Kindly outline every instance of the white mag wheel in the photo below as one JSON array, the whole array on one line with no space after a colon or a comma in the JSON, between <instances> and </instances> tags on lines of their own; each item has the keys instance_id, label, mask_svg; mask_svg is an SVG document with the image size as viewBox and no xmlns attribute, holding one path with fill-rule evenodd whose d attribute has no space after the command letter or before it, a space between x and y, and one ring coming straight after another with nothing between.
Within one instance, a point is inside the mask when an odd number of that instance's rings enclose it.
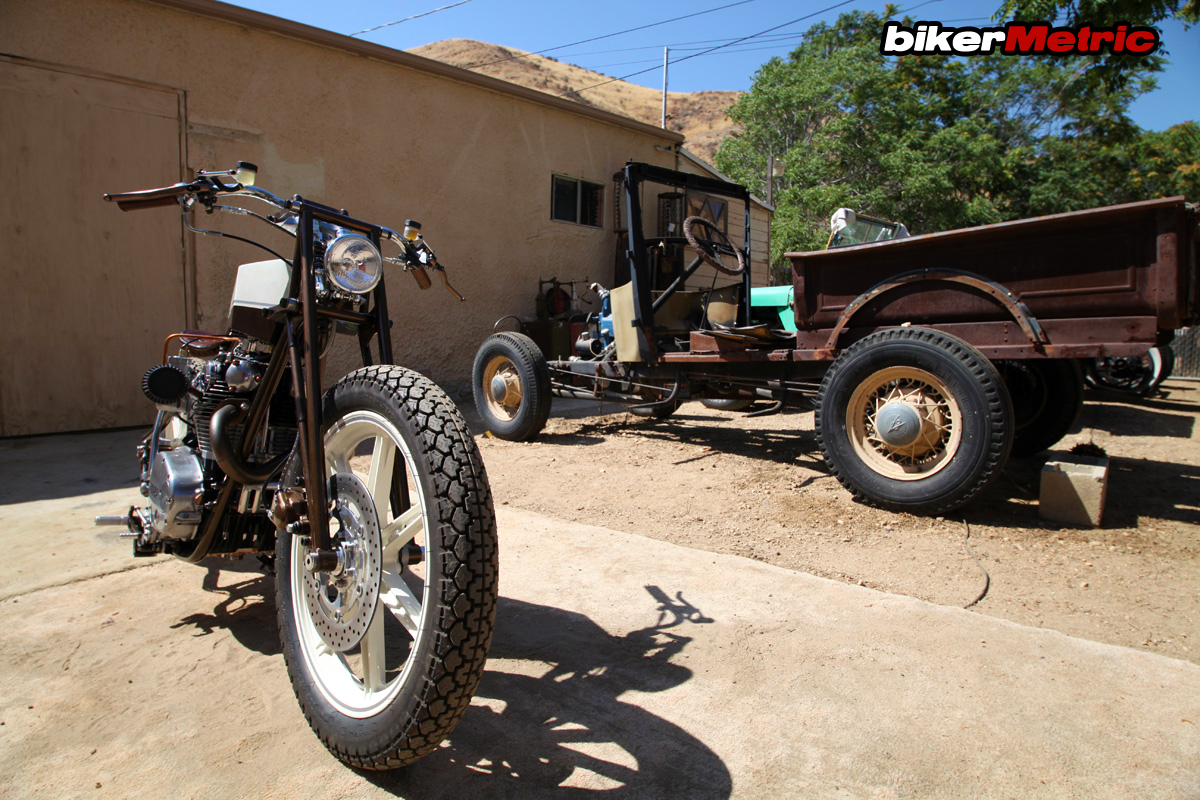
<instances>
[{"instance_id":1,"label":"white mag wheel","mask_svg":"<svg viewBox=\"0 0 1200 800\"><path fill-rule=\"evenodd\" d=\"M339 489L330 526L332 548L341 555L336 571L311 574L305 565L306 541L281 532L277 549L277 593L284 655L297 697L315 732L338 758L361 769L388 769L408 764L435 748L465 713L483 670L494 621L497 569L495 523L490 492L477 449L452 401L426 378L397 366L361 369L343 378L326 396L324 404L326 467ZM353 646L344 646L337 637L351 629ZM363 603L377 596L373 609Z\"/></svg>"}]
</instances>

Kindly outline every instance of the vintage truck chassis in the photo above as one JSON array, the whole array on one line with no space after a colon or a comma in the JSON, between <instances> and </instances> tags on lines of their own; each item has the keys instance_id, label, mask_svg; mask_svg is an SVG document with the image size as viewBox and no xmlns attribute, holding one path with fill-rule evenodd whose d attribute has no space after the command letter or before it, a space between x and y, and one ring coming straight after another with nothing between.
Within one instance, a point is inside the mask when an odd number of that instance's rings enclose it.
<instances>
[{"instance_id":1,"label":"vintage truck chassis","mask_svg":"<svg viewBox=\"0 0 1200 800\"><path fill-rule=\"evenodd\" d=\"M726 289L699 293L682 288L705 256L750 251L750 195L743 186L632 162L618 175L629 281L611 292L612 337L572 357L547 361L533 341L519 333L497 333L482 344L475 363L476 406L495 435L513 439L533 439L547 419L552 395L622 402L635 414L665 418L689 397L740 404L769 401L752 413L768 413L796 405L815 405L817 435L829 470L858 498L873 505L920 513L943 513L971 501L998 474L1011 454L1030 455L1052 446L1072 427L1082 403L1083 380L1077 359L1137 355L1169 342L1177 329L1192 324L1200 307L1200 229L1197 211L1180 196L815 252L791 253L793 332L751 303L749 266ZM745 225L740 249L727 240L695 243L700 254L664 291L652 290L649 253L683 241L677 236L644 237L640 190L647 184L723 196L743 205Z\"/></svg>"}]
</instances>

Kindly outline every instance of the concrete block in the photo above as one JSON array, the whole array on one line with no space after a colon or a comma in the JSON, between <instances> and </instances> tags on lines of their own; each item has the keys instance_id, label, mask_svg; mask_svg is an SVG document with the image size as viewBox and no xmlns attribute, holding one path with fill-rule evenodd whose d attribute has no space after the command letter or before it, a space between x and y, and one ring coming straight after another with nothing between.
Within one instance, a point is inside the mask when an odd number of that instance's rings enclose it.
<instances>
[{"instance_id":1,"label":"concrete block","mask_svg":"<svg viewBox=\"0 0 1200 800\"><path fill-rule=\"evenodd\" d=\"M1083 527L1095 527L1101 524L1106 495L1109 460L1069 454L1057 455L1045 464L1041 473L1039 513L1041 519Z\"/></svg>"}]
</instances>

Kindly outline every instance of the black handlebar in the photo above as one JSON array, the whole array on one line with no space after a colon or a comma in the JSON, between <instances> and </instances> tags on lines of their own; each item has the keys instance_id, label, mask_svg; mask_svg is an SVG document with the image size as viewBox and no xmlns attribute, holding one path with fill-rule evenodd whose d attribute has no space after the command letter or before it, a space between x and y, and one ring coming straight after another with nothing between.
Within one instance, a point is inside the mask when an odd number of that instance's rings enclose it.
<instances>
[{"instance_id":1,"label":"black handlebar","mask_svg":"<svg viewBox=\"0 0 1200 800\"><path fill-rule=\"evenodd\" d=\"M450 285L444 270L438 263L431 249L425 244L414 245L394 232L350 218L344 212L296 196L293 201L285 201L264 190L238 183L226 184L219 177L232 173L200 173L196 180L190 183L180 182L166 187L122 193L107 193L103 195L104 201L115 202L122 211L128 211L177 206L181 197L192 195L210 211L214 208L215 194L230 192L247 194L286 211L294 208L293 203L299 203L314 209L328 221L378 237L381 230L386 231L390 239L402 247L406 256L402 262L406 270L411 271L421 289L428 289L432 283L426 271L427 266L439 272L446 289L459 301L467 299ZM279 219L253 215L277 227L284 227ZM420 229L418 225L409 220L405 223Z\"/></svg>"},{"instance_id":2,"label":"black handlebar","mask_svg":"<svg viewBox=\"0 0 1200 800\"><path fill-rule=\"evenodd\" d=\"M176 205L180 197L196 189L193 185L181 182L168 187L123 193L104 194L104 200L117 203L118 207L123 211L137 210L160 207L167 207Z\"/></svg>"}]
</instances>

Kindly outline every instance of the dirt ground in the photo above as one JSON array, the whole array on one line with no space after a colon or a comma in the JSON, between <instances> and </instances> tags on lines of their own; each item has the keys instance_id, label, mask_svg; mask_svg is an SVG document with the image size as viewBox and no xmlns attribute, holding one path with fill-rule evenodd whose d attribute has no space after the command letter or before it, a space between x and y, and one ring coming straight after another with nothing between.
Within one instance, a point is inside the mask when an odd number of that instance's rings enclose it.
<instances>
[{"instance_id":1,"label":"dirt ground","mask_svg":"<svg viewBox=\"0 0 1200 800\"><path fill-rule=\"evenodd\" d=\"M1081 530L1040 521L1037 498L1041 468L1048 455L1010 462L1002 476L977 501L946 518L927 518L878 510L856 503L826 470L816 443L812 411L757 417L711 410L691 401L666 421L649 421L621 413L579 418L554 418L534 443L515 443L478 436L497 504L542 512L713 552L735 554L833 579L947 605L966 606L988 589L973 609L979 613L1102 642L1128 646L1200 663L1200 452L1196 420L1200 410L1200 383L1171 381L1160 396L1147 400L1089 391L1079 427L1052 450L1059 453L1085 441L1103 448L1111 458L1107 503L1101 528Z\"/></svg>"}]
</instances>

